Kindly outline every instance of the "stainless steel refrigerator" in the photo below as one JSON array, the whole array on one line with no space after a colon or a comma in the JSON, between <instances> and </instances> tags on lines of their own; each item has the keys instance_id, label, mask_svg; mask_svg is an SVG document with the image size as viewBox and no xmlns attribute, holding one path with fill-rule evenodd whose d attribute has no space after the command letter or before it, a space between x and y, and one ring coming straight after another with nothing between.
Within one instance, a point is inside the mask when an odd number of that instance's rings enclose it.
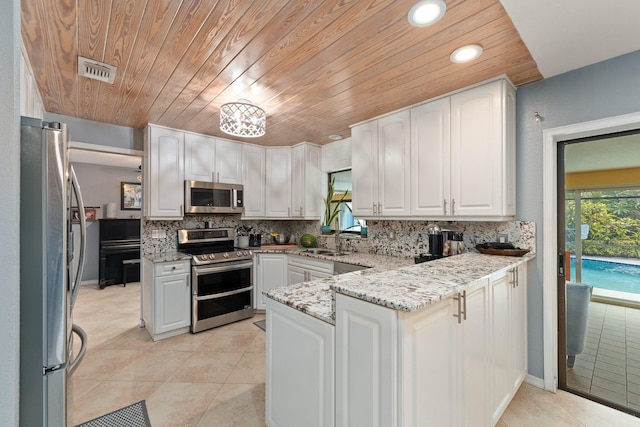
<instances>
[{"instance_id":1,"label":"stainless steel refrigerator","mask_svg":"<svg viewBox=\"0 0 640 427\"><path fill-rule=\"evenodd\" d=\"M83 357L87 342L85 332L73 323L73 306L77 296L84 262L86 227L83 204L75 173L69 162L68 136L65 124L44 122L38 119L21 117L20 257L20 426L66 427L72 425L71 410L70 376ZM71 209L77 209L80 226L80 248L73 249ZM77 354L73 354L74 335L80 338L82 344ZM74 255L79 257L77 270L72 268Z\"/></svg>"}]
</instances>

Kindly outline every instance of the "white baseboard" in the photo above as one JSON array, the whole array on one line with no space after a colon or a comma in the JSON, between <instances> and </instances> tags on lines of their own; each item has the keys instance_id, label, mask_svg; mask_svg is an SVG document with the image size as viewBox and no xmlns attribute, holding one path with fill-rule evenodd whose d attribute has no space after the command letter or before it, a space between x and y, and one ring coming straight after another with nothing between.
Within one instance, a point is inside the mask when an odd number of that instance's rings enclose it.
<instances>
[{"instance_id":1,"label":"white baseboard","mask_svg":"<svg viewBox=\"0 0 640 427\"><path fill-rule=\"evenodd\" d=\"M529 374L525 379L525 382L541 389L544 389L544 380L541 378L536 377Z\"/></svg>"},{"instance_id":2,"label":"white baseboard","mask_svg":"<svg viewBox=\"0 0 640 427\"><path fill-rule=\"evenodd\" d=\"M95 285L99 284L99 280L95 279L91 279L93 280L89 280L81 281L80 285L82 286L89 285Z\"/></svg>"}]
</instances>

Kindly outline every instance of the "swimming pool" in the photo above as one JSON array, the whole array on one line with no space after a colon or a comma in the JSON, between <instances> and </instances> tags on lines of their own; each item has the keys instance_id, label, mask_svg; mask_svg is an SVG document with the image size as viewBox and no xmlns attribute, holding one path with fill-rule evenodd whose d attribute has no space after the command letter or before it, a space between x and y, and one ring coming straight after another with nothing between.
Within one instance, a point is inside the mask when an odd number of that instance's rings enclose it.
<instances>
[{"instance_id":1,"label":"swimming pool","mask_svg":"<svg viewBox=\"0 0 640 427\"><path fill-rule=\"evenodd\" d=\"M582 259L582 282L591 284L595 287L603 289L640 294L640 266L617 263L605 261L586 259ZM571 278L575 281L575 258L571 257Z\"/></svg>"}]
</instances>

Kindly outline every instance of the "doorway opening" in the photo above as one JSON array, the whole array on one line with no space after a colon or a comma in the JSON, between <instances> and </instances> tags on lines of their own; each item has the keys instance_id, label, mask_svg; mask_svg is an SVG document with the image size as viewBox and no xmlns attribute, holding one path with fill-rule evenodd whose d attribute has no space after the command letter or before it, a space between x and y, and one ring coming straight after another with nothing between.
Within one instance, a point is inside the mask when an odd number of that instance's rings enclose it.
<instances>
[{"instance_id":1,"label":"doorway opening","mask_svg":"<svg viewBox=\"0 0 640 427\"><path fill-rule=\"evenodd\" d=\"M565 141L557 143L557 236L558 270L557 281L558 357L558 387L635 415L640 415L640 129Z\"/></svg>"}]
</instances>

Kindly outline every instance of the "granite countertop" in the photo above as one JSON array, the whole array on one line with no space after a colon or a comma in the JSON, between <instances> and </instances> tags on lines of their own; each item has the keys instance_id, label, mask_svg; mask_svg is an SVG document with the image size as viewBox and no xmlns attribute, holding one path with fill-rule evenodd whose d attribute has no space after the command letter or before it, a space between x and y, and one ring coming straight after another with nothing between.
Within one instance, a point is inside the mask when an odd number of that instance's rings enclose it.
<instances>
[{"instance_id":1,"label":"granite countertop","mask_svg":"<svg viewBox=\"0 0 640 427\"><path fill-rule=\"evenodd\" d=\"M375 267L367 270L363 270L332 277L269 290L265 295L272 299L331 324L335 324L335 292L393 309L408 312L420 310L472 287L480 280L502 272L533 259L536 255L526 255L522 257L510 257L467 253L420 264L413 264L413 260L367 254L354 253L343 257L323 257L327 259ZM324 258L320 255L303 254L317 258Z\"/></svg>"},{"instance_id":2,"label":"granite countertop","mask_svg":"<svg viewBox=\"0 0 640 427\"><path fill-rule=\"evenodd\" d=\"M150 254L144 254L144 258L150 261L155 263L166 262L170 262L184 260L189 260L192 258L191 255L177 251L170 251L166 252L162 252Z\"/></svg>"}]
</instances>

